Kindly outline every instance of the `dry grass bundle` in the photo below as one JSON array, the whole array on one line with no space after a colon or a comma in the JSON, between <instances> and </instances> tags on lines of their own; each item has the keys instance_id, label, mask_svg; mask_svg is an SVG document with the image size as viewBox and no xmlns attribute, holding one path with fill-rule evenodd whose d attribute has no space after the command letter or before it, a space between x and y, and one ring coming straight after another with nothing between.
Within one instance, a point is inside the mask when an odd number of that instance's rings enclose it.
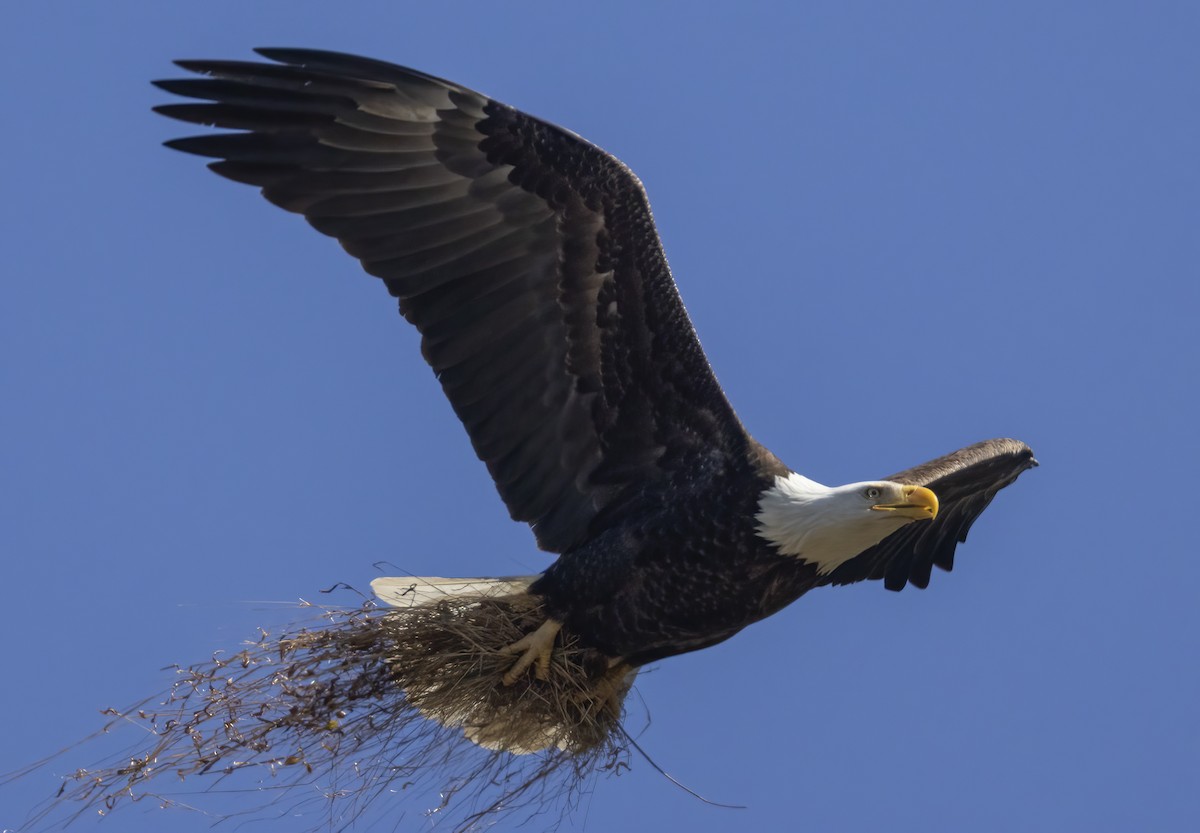
<instances>
[{"instance_id":1,"label":"dry grass bundle","mask_svg":"<svg viewBox=\"0 0 1200 833\"><path fill-rule=\"evenodd\" d=\"M634 675L625 667L609 670L603 661L568 638L556 651L547 681L528 675L510 687L498 684L514 659L498 651L544 621L535 598L528 596L453 596L407 609L378 609L372 602L357 610L324 610L320 624L275 636L265 634L236 654L177 671L178 678L160 705L111 712L114 724L129 720L149 730L149 742L117 767L80 770L69 776L54 805L79 800L83 809L106 812L128 800L150 797L169 803L183 803L164 794L162 781L213 775L218 782L246 770L257 770L259 789L285 789L287 797L303 796L287 812L321 810L313 827L340 828L355 822L373 799L391 790L438 787L441 803L429 810L454 817L457 830L466 830L496 814L565 812L597 770L618 771L628 764L628 739L620 727L623 700ZM319 794L324 807L306 806ZM271 813L286 809L272 801Z\"/></svg>"}]
</instances>

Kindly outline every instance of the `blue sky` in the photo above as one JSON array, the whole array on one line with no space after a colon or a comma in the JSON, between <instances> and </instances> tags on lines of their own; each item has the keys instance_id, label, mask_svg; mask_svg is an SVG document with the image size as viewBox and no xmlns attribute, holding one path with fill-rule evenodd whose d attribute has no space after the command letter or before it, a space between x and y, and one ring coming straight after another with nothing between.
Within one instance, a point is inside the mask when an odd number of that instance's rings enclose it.
<instances>
[{"instance_id":1,"label":"blue sky","mask_svg":"<svg viewBox=\"0 0 1200 833\"><path fill-rule=\"evenodd\" d=\"M1189 3L800 3L733 11L650 3L26 3L3 12L0 234L7 301L0 308L0 545L5 583L2 771L88 735L105 706L127 704L166 685L168 663L196 661L290 617L290 604L341 580L364 588L384 560L415 574L512 574L546 566L526 528L511 523L387 294L330 240L161 143L182 129L149 111L168 97L149 86L179 57L245 58L258 45L320 46L389 59L453 79L575 130L621 157L645 180L677 281L716 371L748 428L796 469L826 483L876 478L982 438L1010 435L1031 443L1043 465L1001 495L976 526L952 574L936 573L929 590L891 594L877 584L819 591L721 646L662 663L637 686L654 719L640 741L664 768L700 793L748 810L715 810L673 788L646 765L602 783L562 830L1183 830L1200 825L1200 673L1197 398L1200 231L1200 9ZM54 773L95 762L87 749L0 793L0 829L18 825L31 801L57 788ZM79 831L208 830L209 817L138 806ZM425 830L420 799L390 797L380 816ZM254 830L296 830L287 819Z\"/></svg>"}]
</instances>

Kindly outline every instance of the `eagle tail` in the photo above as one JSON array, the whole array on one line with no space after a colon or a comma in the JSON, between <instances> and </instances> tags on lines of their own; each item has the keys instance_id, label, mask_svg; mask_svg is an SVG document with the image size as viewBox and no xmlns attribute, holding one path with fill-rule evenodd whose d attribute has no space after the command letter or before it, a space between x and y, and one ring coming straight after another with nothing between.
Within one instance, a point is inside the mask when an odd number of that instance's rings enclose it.
<instances>
[{"instance_id":1,"label":"eagle tail","mask_svg":"<svg viewBox=\"0 0 1200 833\"><path fill-rule=\"evenodd\" d=\"M410 608L416 605L434 602L450 597L481 595L490 597L523 593L538 576L487 578L401 577L379 577L371 582L371 588L377 598L393 607Z\"/></svg>"}]
</instances>

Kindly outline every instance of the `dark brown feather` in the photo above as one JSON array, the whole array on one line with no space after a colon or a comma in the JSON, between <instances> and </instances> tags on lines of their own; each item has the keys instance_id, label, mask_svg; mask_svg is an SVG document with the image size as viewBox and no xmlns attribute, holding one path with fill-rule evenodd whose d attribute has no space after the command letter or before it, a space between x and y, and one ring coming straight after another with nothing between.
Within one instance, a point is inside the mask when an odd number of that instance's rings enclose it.
<instances>
[{"instance_id":1,"label":"dark brown feather","mask_svg":"<svg viewBox=\"0 0 1200 833\"><path fill-rule=\"evenodd\" d=\"M210 167L230 179L259 186L269 201L305 216L316 229L335 238L399 299L402 312L423 334L422 348L514 518L531 523L543 549L564 552L594 536L593 519L622 494L718 455L734 467L753 468L752 447L710 370L673 283L640 181L618 160L578 137L455 84L391 64L324 51L259 49L273 64L231 61L180 61L179 66L208 78L158 82L163 90L207 103L162 105L158 111L175 119L240 131L174 140L169 147L218 159Z\"/></svg>"}]
</instances>

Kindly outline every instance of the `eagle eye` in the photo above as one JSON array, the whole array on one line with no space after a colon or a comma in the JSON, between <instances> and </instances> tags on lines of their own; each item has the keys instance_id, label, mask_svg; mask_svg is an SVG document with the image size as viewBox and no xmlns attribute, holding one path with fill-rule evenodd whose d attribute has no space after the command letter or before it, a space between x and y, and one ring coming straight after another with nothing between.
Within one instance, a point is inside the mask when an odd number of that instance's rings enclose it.
<instances>
[{"instance_id":1,"label":"eagle eye","mask_svg":"<svg viewBox=\"0 0 1200 833\"><path fill-rule=\"evenodd\" d=\"M864 493L866 498L871 499L875 499L879 497L881 493L880 489L872 486L867 488Z\"/></svg>"}]
</instances>

